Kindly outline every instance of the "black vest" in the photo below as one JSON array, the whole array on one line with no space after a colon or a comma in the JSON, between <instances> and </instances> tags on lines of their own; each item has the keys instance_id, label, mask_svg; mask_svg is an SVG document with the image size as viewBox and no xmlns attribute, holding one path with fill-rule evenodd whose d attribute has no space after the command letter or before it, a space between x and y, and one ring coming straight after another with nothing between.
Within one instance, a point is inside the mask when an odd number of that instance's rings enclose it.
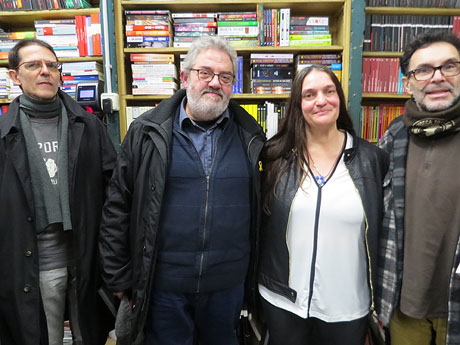
<instances>
[{"instance_id":1,"label":"black vest","mask_svg":"<svg viewBox=\"0 0 460 345\"><path fill-rule=\"evenodd\" d=\"M154 284L157 289L187 293L215 291L232 287L244 281L248 267L250 251L250 237L252 180L250 164L237 127L230 117L216 143L210 175L206 175L199 156L191 140L175 126L173 133L171 157L162 206L158 238L159 248Z\"/></svg>"}]
</instances>

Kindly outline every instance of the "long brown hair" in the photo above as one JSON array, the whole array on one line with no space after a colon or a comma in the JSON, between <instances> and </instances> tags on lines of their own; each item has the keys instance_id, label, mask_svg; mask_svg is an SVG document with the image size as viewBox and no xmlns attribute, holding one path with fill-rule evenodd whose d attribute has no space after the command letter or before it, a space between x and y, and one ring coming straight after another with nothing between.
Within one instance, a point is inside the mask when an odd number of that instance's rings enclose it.
<instances>
[{"instance_id":1,"label":"long brown hair","mask_svg":"<svg viewBox=\"0 0 460 345\"><path fill-rule=\"evenodd\" d=\"M287 107L285 120L277 134L272 137L265 145L262 155L264 176L262 185L263 195L263 208L266 213L270 214L269 208L271 200L275 197L275 192L281 177L293 162L296 164L298 180L300 185L306 174L304 168L308 162L305 157L304 153L307 147L307 123L304 118L301 107L302 97L302 87L304 79L313 71L320 71L326 73L335 85L340 102L339 111L339 115L337 121L337 128L355 134L352 121L347 111L344 93L341 85L335 74L328 68L322 65L314 64L298 72L295 77L293 82L291 94Z\"/></svg>"}]
</instances>

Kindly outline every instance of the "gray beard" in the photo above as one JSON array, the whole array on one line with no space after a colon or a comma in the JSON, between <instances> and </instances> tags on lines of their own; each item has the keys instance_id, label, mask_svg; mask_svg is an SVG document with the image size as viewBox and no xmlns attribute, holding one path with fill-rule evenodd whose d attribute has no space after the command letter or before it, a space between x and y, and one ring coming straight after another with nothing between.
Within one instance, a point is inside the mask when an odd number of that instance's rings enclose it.
<instances>
[{"instance_id":1,"label":"gray beard","mask_svg":"<svg viewBox=\"0 0 460 345\"><path fill-rule=\"evenodd\" d=\"M187 99L188 105L190 109L195 120L200 121L211 121L217 119L226 109L228 105L230 98L226 101L222 101L217 103L207 102L200 98L196 99L190 95L191 92L189 88L186 89Z\"/></svg>"}]
</instances>

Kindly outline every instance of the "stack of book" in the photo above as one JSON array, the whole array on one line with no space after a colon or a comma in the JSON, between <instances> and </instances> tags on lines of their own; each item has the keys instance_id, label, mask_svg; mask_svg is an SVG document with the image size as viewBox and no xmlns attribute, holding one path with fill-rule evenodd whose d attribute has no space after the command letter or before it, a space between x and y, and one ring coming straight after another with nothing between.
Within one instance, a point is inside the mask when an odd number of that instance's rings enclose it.
<instances>
[{"instance_id":1,"label":"stack of book","mask_svg":"<svg viewBox=\"0 0 460 345\"><path fill-rule=\"evenodd\" d=\"M329 17L319 17L297 16L290 16L290 25L289 36L290 46L328 46L332 45L332 40L329 28Z\"/></svg>"},{"instance_id":2,"label":"stack of book","mask_svg":"<svg viewBox=\"0 0 460 345\"><path fill-rule=\"evenodd\" d=\"M293 73L293 65L294 59L293 54L288 53L284 54L273 54L253 53L250 55L251 71L251 92L254 94L268 94L272 93L277 94L283 94L291 92Z\"/></svg>"},{"instance_id":3,"label":"stack of book","mask_svg":"<svg viewBox=\"0 0 460 345\"><path fill-rule=\"evenodd\" d=\"M139 53L130 55L132 74L132 95L173 95L177 88L177 71L174 62L174 54Z\"/></svg>"},{"instance_id":4,"label":"stack of book","mask_svg":"<svg viewBox=\"0 0 460 345\"><path fill-rule=\"evenodd\" d=\"M324 65L330 68L337 77L339 81L341 81L342 71L342 59L340 54L309 54L305 55L301 54L296 56L295 61L296 71L299 71L314 64L319 64Z\"/></svg>"},{"instance_id":5,"label":"stack of book","mask_svg":"<svg viewBox=\"0 0 460 345\"><path fill-rule=\"evenodd\" d=\"M34 0L0 0L0 10L11 11L34 10L67 9L84 8L88 8L92 7L91 1L83 0L74 0L70 1L66 0L54 0L50 1Z\"/></svg>"},{"instance_id":6,"label":"stack of book","mask_svg":"<svg viewBox=\"0 0 460 345\"><path fill-rule=\"evenodd\" d=\"M76 88L79 83L103 81L104 80L103 73L103 68L101 62L91 61L85 61L83 62L75 62L63 63L62 68L61 76L62 84L61 89L73 98L75 98Z\"/></svg>"},{"instance_id":7,"label":"stack of book","mask_svg":"<svg viewBox=\"0 0 460 345\"><path fill-rule=\"evenodd\" d=\"M259 38L259 29L257 17L257 12L223 12L218 14L217 21L218 35L226 38L233 47L253 47L259 45L258 36Z\"/></svg>"},{"instance_id":8,"label":"stack of book","mask_svg":"<svg viewBox=\"0 0 460 345\"><path fill-rule=\"evenodd\" d=\"M23 32L0 32L0 60L7 60L9 52L19 40L27 38L36 38L36 31L25 31Z\"/></svg>"},{"instance_id":9,"label":"stack of book","mask_svg":"<svg viewBox=\"0 0 460 345\"><path fill-rule=\"evenodd\" d=\"M147 47L158 48L171 47L171 18L169 10L125 10L126 20L126 30L127 48L134 48Z\"/></svg>"},{"instance_id":10,"label":"stack of book","mask_svg":"<svg viewBox=\"0 0 460 345\"><path fill-rule=\"evenodd\" d=\"M192 45L193 41L202 36L215 36L217 33L216 13L172 13L172 17L174 22L174 36L173 47L184 48L188 48Z\"/></svg>"},{"instance_id":11,"label":"stack of book","mask_svg":"<svg viewBox=\"0 0 460 345\"><path fill-rule=\"evenodd\" d=\"M34 21L35 28L37 33L37 38L50 44L53 48L58 58L59 57L79 57L80 55L78 47L78 41L76 29L75 19L62 19L58 20L38 20Z\"/></svg>"}]
</instances>

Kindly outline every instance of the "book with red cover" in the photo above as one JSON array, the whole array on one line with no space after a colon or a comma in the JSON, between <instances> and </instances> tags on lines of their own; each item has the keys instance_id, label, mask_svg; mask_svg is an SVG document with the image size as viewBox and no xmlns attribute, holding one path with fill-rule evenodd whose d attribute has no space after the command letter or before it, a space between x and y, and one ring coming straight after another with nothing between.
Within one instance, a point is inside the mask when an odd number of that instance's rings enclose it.
<instances>
[{"instance_id":1,"label":"book with red cover","mask_svg":"<svg viewBox=\"0 0 460 345\"><path fill-rule=\"evenodd\" d=\"M93 50L93 56L98 56L102 55L101 42L101 31L100 18L99 13L92 13L91 15L90 13L91 23L92 36Z\"/></svg>"}]
</instances>

